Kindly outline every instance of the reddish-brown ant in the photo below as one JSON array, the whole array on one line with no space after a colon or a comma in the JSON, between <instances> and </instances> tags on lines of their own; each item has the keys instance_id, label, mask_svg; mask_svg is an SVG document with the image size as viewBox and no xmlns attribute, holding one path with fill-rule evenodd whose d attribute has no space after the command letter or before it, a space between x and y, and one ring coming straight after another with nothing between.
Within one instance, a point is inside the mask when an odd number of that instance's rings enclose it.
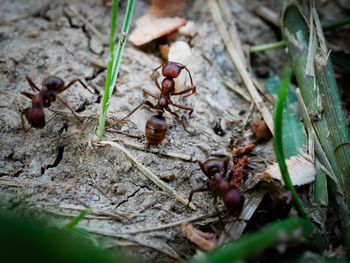
<instances>
[{"instance_id":1,"label":"reddish-brown ant","mask_svg":"<svg viewBox=\"0 0 350 263\"><path fill-rule=\"evenodd\" d=\"M51 103L56 101L56 98L73 113L74 116L81 122L77 115L75 113L68 105L68 104L56 95L61 93L67 89L75 83L78 82L86 89L91 93L92 93L84 83L79 79L75 79L65 85L63 80L60 78L55 76L51 76L43 80L41 89L39 89L29 77L25 77L33 91L39 91L39 93L35 95L27 92L21 92L21 94L27 97L32 100L32 107L27 108L22 111L21 116L22 127L24 131L29 130L25 128L25 124L23 116L25 116L28 122L35 128L43 128L45 125L45 117L43 109L51 106Z\"/></svg>"},{"instance_id":2,"label":"reddish-brown ant","mask_svg":"<svg viewBox=\"0 0 350 263\"><path fill-rule=\"evenodd\" d=\"M154 69L151 75L152 78L157 87L160 91L159 97L153 94L148 91L143 89L144 95L148 95L154 98L158 99L158 103L154 105L150 102L146 100L139 105L126 116L120 120L111 127L113 127L130 116L136 111L143 105L146 105L153 109L157 110L158 114L153 116L146 122L145 132L148 143L152 145L157 145L161 143L165 136L167 129L167 124L165 119L163 116L164 110L175 116L175 117L182 125L186 132L190 133L186 128L183 122L178 114L172 111L168 106L171 105L189 111L190 118L193 111L192 108L181 105L176 104L171 101L170 96L173 95L182 95L191 92L193 92L184 96L185 97L190 96L196 92L196 88L193 84L192 77L190 72L185 65L176 62L172 62L168 61L170 62L165 63ZM175 83L173 79L178 77L184 68L188 73L190 78L191 86L188 88L179 92L175 92ZM162 67L162 75L165 77L162 82L161 87L160 86L157 79L157 70Z\"/></svg>"},{"instance_id":3,"label":"reddish-brown ant","mask_svg":"<svg viewBox=\"0 0 350 263\"><path fill-rule=\"evenodd\" d=\"M191 201L194 193L202 192L207 191L214 191L215 193L214 199L213 203L219 216L220 214L217 205L217 199L220 195L222 197L228 211L233 217L238 217L242 211L245 199L239 190L232 188L229 184L225 179L225 176L227 172L227 161L215 158L207 160L203 163L199 161L193 161L199 164L201 170L208 178L211 182L212 186L208 188L201 188L192 190L189 196L189 200L188 205Z\"/></svg>"}]
</instances>

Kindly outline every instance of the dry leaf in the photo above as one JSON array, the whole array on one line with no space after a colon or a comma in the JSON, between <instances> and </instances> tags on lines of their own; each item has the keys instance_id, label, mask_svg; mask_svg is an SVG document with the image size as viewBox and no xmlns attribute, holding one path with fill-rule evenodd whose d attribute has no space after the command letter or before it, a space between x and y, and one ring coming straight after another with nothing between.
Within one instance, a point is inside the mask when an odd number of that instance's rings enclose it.
<instances>
[{"instance_id":1,"label":"dry leaf","mask_svg":"<svg viewBox=\"0 0 350 263\"><path fill-rule=\"evenodd\" d=\"M168 17L164 17L160 18L149 15L151 14L147 14L141 17L136 21L136 25L135 29L131 33L129 39L134 45L139 46L146 44L151 41L166 35L176 30L185 24L187 20L179 17L174 17L172 18Z\"/></svg>"},{"instance_id":2,"label":"dry leaf","mask_svg":"<svg viewBox=\"0 0 350 263\"><path fill-rule=\"evenodd\" d=\"M185 19L178 17L167 17L183 9L185 2L184 0L171 1L167 0L153 0L150 8L147 14L137 19L135 29L131 33L129 39L133 44L137 46L141 46L146 44L155 39L157 39L170 33L178 29L187 23Z\"/></svg>"},{"instance_id":3,"label":"dry leaf","mask_svg":"<svg viewBox=\"0 0 350 263\"><path fill-rule=\"evenodd\" d=\"M172 15L180 11L184 8L186 0L153 0L150 8L148 12L153 16L163 17Z\"/></svg>"}]
</instances>

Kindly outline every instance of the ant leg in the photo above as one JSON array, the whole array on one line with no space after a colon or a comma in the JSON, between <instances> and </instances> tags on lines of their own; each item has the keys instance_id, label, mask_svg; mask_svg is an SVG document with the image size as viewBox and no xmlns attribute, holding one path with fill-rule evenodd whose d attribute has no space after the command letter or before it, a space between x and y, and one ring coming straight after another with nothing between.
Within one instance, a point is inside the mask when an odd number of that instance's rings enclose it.
<instances>
[{"instance_id":1,"label":"ant leg","mask_svg":"<svg viewBox=\"0 0 350 263\"><path fill-rule=\"evenodd\" d=\"M23 115L26 115L28 112L30 108L29 107L25 109L21 112L21 118L22 128L24 132L27 132L30 128L27 129L25 126L25 123Z\"/></svg>"},{"instance_id":2,"label":"ant leg","mask_svg":"<svg viewBox=\"0 0 350 263\"><path fill-rule=\"evenodd\" d=\"M26 92L21 92L21 94L32 100L35 96L36 95Z\"/></svg>"},{"instance_id":3,"label":"ant leg","mask_svg":"<svg viewBox=\"0 0 350 263\"><path fill-rule=\"evenodd\" d=\"M215 208L220 221L223 222L222 217L221 217L219 209L217 205L218 199L218 195L219 194L215 193L214 200L213 199L213 204Z\"/></svg>"},{"instance_id":4,"label":"ant leg","mask_svg":"<svg viewBox=\"0 0 350 263\"><path fill-rule=\"evenodd\" d=\"M174 106L185 110L189 110L190 112L189 111L189 116L190 118L193 112L193 109L192 108L181 105L176 104L172 102L169 102L169 105L173 105Z\"/></svg>"},{"instance_id":5,"label":"ant leg","mask_svg":"<svg viewBox=\"0 0 350 263\"><path fill-rule=\"evenodd\" d=\"M144 89L141 90L143 90L143 94L144 96L148 95L156 99L159 99L157 96L148 91Z\"/></svg>"},{"instance_id":6,"label":"ant leg","mask_svg":"<svg viewBox=\"0 0 350 263\"><path fill-rule=\"evenodd\" d=\"M147 101L144 101L128 114L128 115L121 119L111 126L112 127L114 127L121 122L130 116L139 109L142 105L146 105L153 109L157 109L157 107L155 106L150 102L146 100Z\"/></svg>"},{"instance_id":7,"label":"ant leg","mask_svg":"<svg viewBox=\"0 0 350 263\"><path fill-rule=\"evenodd\" d=\"M34 92L36 89L37 91L41 91L40 90L28 76L26 76L26 79Z\"/></svg>"},{"instance_id":8,"label":"ant leg","mask_svg":"<svg viewBox=\"0 0 350 263\"><path fill-rule=\"evenodd\" d=\"M196 94L196 88L195 86L191 86L191 87L179 92L175 92L171 95L180 95L185 94L191 91L192 91L192 93L185 95L183 98L193 95L195 92Z\"/></svg>"},{"instance_id":9,"label":"ant leg","mask_svg":"<svg viewBox=\"0 0 350 263\"><path fill-rule=\"evenodd\" d=\"M178 114L172 111L171 110L168 106L166 109L165 107L165 110L172 114L173 115L174 115L177 120L177 121L181 123L185 131L191 135L195 135L195 134L191 132L186 129L185 125Z\"/></svg>"},{"instance_id":10,"label":"ant leg","mask_svg":"<svg viewBox=\"0 0 350 263\"><path fill-rule=\"evenodd\" d=\"M157 71L156 70L160 68L160 67L164 65L163 63L161 66L156 69L154 69L151 75L151 77L159 90L161 91L162 90L158 82L157 76L156 73Z\"/></svg>"},{"instance_id":11,"label":"ant leg","mask_svg":"<svg viewBox=\"0 0 350 263\"><path fill-rule=\"evenodd\" d=\"M86 89L92 94L94 94L94 92L90 91L90 89L79 79L75 79L71 81L65 86L57 92L58 94L61 93L77 82L78 82Z\"/></svg>"},{"instance_id":12,"label":"ant leg","mask_svg":"<svg viewBox=\"0 0 350 263\"><path fill-rule=\"evenodd\" d=\"M190 78L191 86L195 86L193 84L192 77L190 72L186 66L180 63L177 63L178 66L181 70L184 69L188 72Z\"/></svg>"},{"instance_id":13,"label":"ant leg","mask_svg":"<svg viewBox=\"0 0 350 263\"><path fill-rule=\"evenodd\" d=\"M162 67L169 62L164 62L166 63L162 63L161 65L154 69L153 70L152 74L156 72L157 72L158 69Z\"/></svg>"},{"instance_id":14,"label":"ant leg","mask_svg":"<svg viewBox=\"0 0 350 263\"><path fill-rule=\"evenodd\" d=\"M189 196L188 201L187 207L188 209L190 202L191 204L192 198L195 193L202 192L210 191L212 189L208 188L197 188L199 189L195 189L191 191Z\"/></svg>"},{"instance_id":15,"label":"ant leg","mask_svg":"<svg viewBox=\"0 0 350 263\"><path fill-rule=\"evenodd\" d=\"M73 109L63 100L57 96L55 97L65 106L69 109L78 120L81 124L82 122Z\"/></svg>"},{"instance_id":16,"label":"ant leg","mask_svg":"<svg viewBox=\"0 0 350 263\"><path fill-rule=\"evenodd\" d=\"M207 171L206 171L204 166L202 162L198 160L194 160L193 163L197 163L200 167L200 168L203 173L203 174L207 175Z\"/></svg>"}]
</instances>

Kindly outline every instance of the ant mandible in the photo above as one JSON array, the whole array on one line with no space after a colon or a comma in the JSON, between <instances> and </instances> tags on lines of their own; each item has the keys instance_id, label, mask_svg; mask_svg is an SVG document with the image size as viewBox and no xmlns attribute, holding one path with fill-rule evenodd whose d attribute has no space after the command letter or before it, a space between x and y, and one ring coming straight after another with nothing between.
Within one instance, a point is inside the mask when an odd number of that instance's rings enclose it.
<instances>
[{"instance_id":1,"label":"ant mandible","mask_svg":"<svg viewBox=\"0 0 350 263\"><path fill-rule=\"evenodd\" d=\"M217 205L217 197L221 196L229 213L234 217L238 217L242 211L245 199L239 190L231 187L228 182L224 178L227 172L227 161L215 158L207 160L203 163L197 160L193 162L200 164L199 165L201 170L207 176L211 183L211 187L207 188L201 188L195 189L190 192L188 204L189 205L192 199L194 193L209 191L215 191L213 203L219 216L220 214Z\"/></svg>"},{"instance_id":2,"label":"ant mandible","mask_svg":"<svg viewBox=\"0 0 350 263\"><path fill-rule=\"evenodd\" d=\"M188 93L184 98L193 94L196 92L196 88L193 84L192 77L190 72L185 65L175 62L168 61L153 70L151 76L156 86L160 91L159 97L144 89L143 90L144 95L148 95L158 100L158 104L154 105L147 100L144 101L133 110L126 116L113 125L112 128L130 116L143 105L146 105L151 108L157 110L157 114L152 116L146 123L145 132L148 143L152 145L159 145L165 137L167 129L167 124L165 119L163 116L164 110L175 116L175 117L182 125L185 131L192 135L186 128L183 122L178 114L172 111L169 107L169 105L177 107L189 111L190 118L193 111L192 108L173 103L170 98L171 95L182 95ZM187 71L190 78L191 86L188 88L179 92L175 92L175 83L173 79L178 77L183 69ZM162 68L162 75L165 77L162 82L160 87L157 77L157 70Z\"/></svg>"},{"instance_id":3,"label":"ant mandible","mask_svg":"<svg viewBox=\"0 0 350 263\"><path fill-rule=\"evenodd\" d=\"M75 83L78 82L86 89L93 94L83 82L79 79L75 79L65 85L63 80L60 78L55 76L51 76L43 80L41 89L39 89L29 77L25 77L33 91L39 91L39 93L35 95L27 92L21 92L21 94L27 97L32 100L32 107L28 107L21 112L21 117L22 127L24 131L28 131L25 126L24 115L33 128L43 128L45 125L45 117L43 109L51 106L51 103L56 101L56 98L73 113L74 116L81 122L81 121L74 111L72 110L66 102L56 95L61 93L67 89Z\"/></svg>"}]
</instances>

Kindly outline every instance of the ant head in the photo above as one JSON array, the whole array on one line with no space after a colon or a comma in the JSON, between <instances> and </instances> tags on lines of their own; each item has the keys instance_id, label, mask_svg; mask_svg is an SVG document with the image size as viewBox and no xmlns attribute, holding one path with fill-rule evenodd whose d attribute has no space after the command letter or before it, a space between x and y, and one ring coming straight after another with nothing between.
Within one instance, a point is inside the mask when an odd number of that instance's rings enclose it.
<instances>
[{"instance_id":1,"label":"ant head","mask_svg":"<svg viewBox=\"0 0 350 263\"><path fill-rule=\"evenodd\" d=\"M167 126L166 119L160 114L151 117L146 123L145 132L147 140L151 145L157 145L161 143L161 142L164 138L167 130Z\"/></svg>"},{"instance_id":2,"label":"ant head","mask_svg":"<svg viewBox=\"0 0 350 263\"><path fill-rule=\"evenodd\" d=\"M45 118L42 106L41 108L31 108L26 115L26 117L29 123L35 128L43 128L45 125Z\"/></svg>"},{"instance_id":3,"label":"ant head","mask_svg":"<svg viewBox=\"0 0 350 263\"><path fill-rule=\"evenodd\" d=\"M43 80L42 85L43 87L47 87L48 90L53 91L58 91L64 87L64 81L60 78L53 76L52 76Z\"/></svg>"},{"instance_id":4,"label":"ant head","mask_svg":"<svg viewBox=\"0 0 350 263\"><path fill-rule=\"evenodd\" d=\"M213 180L215 179L215 175L221 176L221 177L225 176L225 175L227 171L227 164L225 160L218 159L216 158L212 158L214 159L209 159L204 162L203 165L206 176L210 179Z\"/></svg>"},{"instance_id":5,"label":"ant head","mask_svg":"<svg viewBox=\"0 0 350 263\"><path fill-rule=\"evenodd\" d=\"M162 69L162 75L166 77L169 77L174 78L178 77L182 69L182 68L179 67L178 63L173 62L169 62L163 66Z\"/></svg>"}]
</instances>

